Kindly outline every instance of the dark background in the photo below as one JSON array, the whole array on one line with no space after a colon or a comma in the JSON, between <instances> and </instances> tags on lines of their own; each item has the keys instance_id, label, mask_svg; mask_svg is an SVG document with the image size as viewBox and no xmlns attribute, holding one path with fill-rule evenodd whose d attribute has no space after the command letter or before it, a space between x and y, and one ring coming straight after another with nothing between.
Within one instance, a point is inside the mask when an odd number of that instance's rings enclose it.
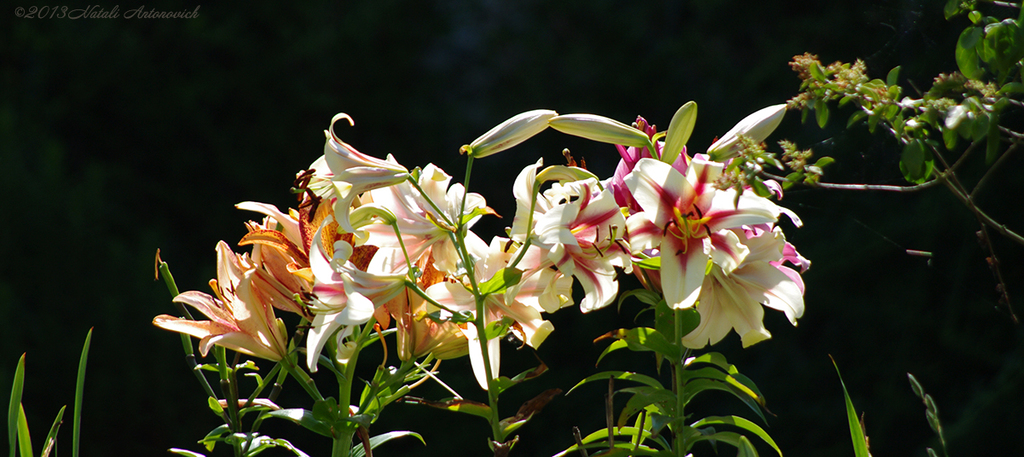
<instances>
[{"instance_id":1,"label":"dark background","mask_svg":"<svg viewBox=\"0 0 1024 457\"><path fill-rule=\"evenodd\" d=\"M336 112L350 113L357 126L338 130L348 143L380 158L391 152L409 168L433 162L461 180L464 161L457 148L515 113L536 108L599 113L628 123L639 113L663 129L679 105L693 99L701 108L690 151L699 151L749 113L797 94L799 81L786 65L793 55L812 51L825 61L866 59L872 77L882 78L894 65L903 65L901 84L926 90L936 73L954 71L953 48L966 19L943 20L942 1L727 2L495 1L449 2L349 1L318 5L145 3L164 12L200 9L197 19L28 19L15 17L13 5L0 14L3 95L0 110L0 392L8 392L18 356L28 352L24 402L37 447L60 406L73 402L75 369L86 331L94 327L83 414L83 455L163 455L169 446L200 450L194 442L219 423L185 365L177 336L151 326L152 316L173 311L166 289L153 278L154 253L159 247L183 290L201 289L213 275L216 241L237 242L251 216L232 207L245 199L294 207L288 189L295 174L323 153L323 130ZM975 237L978 222L942 187L914 195L793 189L782 202L802 215L805 228L786 227L787 236L815 265L805 276L807 312L796 329L771 310L765 321L774 338L744 351L733 334L718 346L768 397L768 431L788 456L851 456L841 389L828 355L835 356L856 407L864 413L874 455L921 455L938 444L905 378L912 371L939 404L951 455L1012 454L1023 446L1024 333L996 303L995 283ZM572 308L550 316L557 329L537 352L553 371L502 396L505 414L548 387L567 389L589 373L603 346L590 340L617 327L632 327L637 304L582 315ZM838 160L825 174L828 181L901 184L895 141L860 127L843 130L849 111L839 111L824 131L791 112L773 138L788 138ZM509 223L515 207L509 191L515 174L542 154L552 164L566 146L599 175L610 175L618 158L613 148L549 132L513 150L477 162L471 184L505 219L482 222L476 229L487 240ZM394 405L372 431L411 429L423 433L428 447L410 441L386 445L378 455L485 455L486 424L477 419L409 405ZM522 430L514 455L550 455L570 445L573 424L588 432L603 426L602 387L597 384L556 400ZM979 197L980 206L1015 230L1024 228L1020 213L1021 182L1010 173L1023 165L1019 153ZM314 456L326 453L326 441L290 423L267 421L262 431L288 439ZM1021 247L996 239L1011 296L1022 297ZM463 359L441 366L454 386L470 398L483 399ZM728 395L710 394L691 409L699 414L750 413ZM647 355L620 354L602 363L599 369L651 369ZM532 354L505 346L503 372L511 375L535 363ZM306 405L292 381L279 403L289 408ZM60 452L70 452L69 421L61 431ZM984 171L979 162L962 173L970 184ZM907 248L932 251L933 261L904 254ZM433 399L447 395L431 385L417 393ZM120 3L120 13L143 5Z\"/></svg>"}]
</instances>

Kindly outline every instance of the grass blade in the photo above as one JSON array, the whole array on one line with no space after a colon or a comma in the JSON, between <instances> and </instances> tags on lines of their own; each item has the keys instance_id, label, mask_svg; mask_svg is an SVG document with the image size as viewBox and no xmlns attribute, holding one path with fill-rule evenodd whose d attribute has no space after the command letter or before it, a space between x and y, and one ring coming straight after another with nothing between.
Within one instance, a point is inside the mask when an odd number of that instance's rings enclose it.
<instances>
[{"instance_id":1,"label":"grass blade","mask_svg":"<svg viewBox=\"0 0 1024 457\"><path fill-rule=\"evenodd\" d=\"M857 415L842 378L837 365L834 359L832 360L839 376L844 395L848 421L852 442L856 457L870 457L864 433Z\"/></svg>"},{"instance_id":2,"label":"grass blade","mask_svg":"<svg viewBox=\"0 0 1024 457\"><path fill-rule=\"evenodd\" d=\"M84 389L84 384L89 347L91 342L92 328L88 332L83 347L78 368L78 373L76 381L75 401L74 405L73 416L72 445L72 457L78 457L79 453L81 413L82 404Z\"/></svg>"},{"instance_id":3,"label":"grass blade","mask_svg":"<svg viewBox=\"0 0 1024 457\"><path fill-rule=\"evenodd\" d=\"M18 430L18 443L21 457L33 457L32 446L26 417L23 406L19 402L18 409L19 411L17 428Z\"/></svg>"},{"instance_id":4,"label":"grass blade","mask_svg":"<svg viewBox=\"0 0 1024 457\"><path fill-rule=\"evenodd\" d=\"M16 448L18 433L18 421L23 387L25 354L22 354L17 366L13 382L8 415L8 434L10 450L9 455L12 457L16 457Z\"/></svg>"},{"instance_id":5,"label":"grass blade","mask_svg":"<svg viewBox=\"0 0 1024 457\"><path fill-rule=\"evenodd\" d=\"M57 434L62 423L62 419L66 406L65 404L59 411L49 432L44 441L43 449L41 451L41 457L48 457L55 447Z\"/></svg>"}]
</instances>

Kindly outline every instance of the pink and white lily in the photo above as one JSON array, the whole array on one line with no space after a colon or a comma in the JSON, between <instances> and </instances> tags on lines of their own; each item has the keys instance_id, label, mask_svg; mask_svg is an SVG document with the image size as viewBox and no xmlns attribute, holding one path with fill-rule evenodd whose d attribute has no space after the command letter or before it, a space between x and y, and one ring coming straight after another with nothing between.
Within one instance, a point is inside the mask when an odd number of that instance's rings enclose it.
<instances>
[{"instance_id":1,"label":"pink and white lily","mask_svg":"<svg viewBox=\"0 0 1024 457\"><path fill-rule=\"evenodd\" d=\"M682 342L685 346L698 349L719 342L733 329L740 335L743 348L772 337L762 323L764 311L761 305L784 312L794 327L804 311L804 285L798 273L782 264L783 260L793 262L803 268L810 264L786 242L780 227L762 226L751 229L735 229L731 230L750 251L738 267L727 273L721 266L713 265L704 280L699 295L698 311L701 319L697 328L683 338Z\"/></svg>"},{"instance_id":2,"label":"pink and white lily","mask_svg":"<svg viewBox=\"0 0 1024 457\"><path fill-rule=\"evenodd\" d=\"M631 247L635 253L656 248L660 253L662 285L665 298L670 307L677 309L690 308L696 303L710 260L729 274L744 260L749 251L731 229L747 225L774 223L781 212L778 206L766 199L747 192L737 196L735 189L719 190L714 185L723 170L723 164L694 158L691 162L685 176L670 165L653 159L641 159L624 181L643 211L630 216L626 222Z\"/></svg>"},{"instance_id":3,"label":"pink and white lily","mask_svg":"<svg viewBox=\"0 0 1024 457\"><path fill-rule=\"evenodd\" d=\"M377 252L363 270L350 261L354 249L349 242L337 239L332 217L328 217L314 237L310 249L310 268L315 279L312 291L315 298L309 307L314 314L311 328L307 338L307 364L311 371L316 371L316 362L328 338L340 329L367 322L374 314L376 308L395 297L403 290L406 271L405 267L395 270L394 259L386 255L395 251ZM344 329L340 335L346 335Z\"/></svg>"}]
</instances>

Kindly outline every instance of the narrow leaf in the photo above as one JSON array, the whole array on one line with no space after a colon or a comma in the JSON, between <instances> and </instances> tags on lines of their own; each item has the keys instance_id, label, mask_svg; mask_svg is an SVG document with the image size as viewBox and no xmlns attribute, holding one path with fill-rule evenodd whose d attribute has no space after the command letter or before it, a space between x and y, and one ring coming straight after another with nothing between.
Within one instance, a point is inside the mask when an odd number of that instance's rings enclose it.
<instances>
[{"instance_id":1,"label":"narrow leaf","mask_svg":"<svg viewBox=\"0 0 1024 457\"><path fill-rule=\"evenodd\" d=\"M72 437L72 456L77 457L79 453L81 415L84 390L84 385L88 355L91 339L92 329L91 327L87 334L82 350L78 367L73 414Z\"/></svg>"},{"instance_id":2,"label":"narrow leaf","mask_svg":"<svg viewBox=\"0 0 1024 457\"><path fill-rule=\"evenodd\" d=\"M415 432L409 431L394 431L371 437L369 440L371 450L376 448L380 445L392 440L409 436L416 438L423 444L426 445L425 441L421 435ZM351 455L354 457L361 457L365 456L365 451L361 444L353 447Z\"/></svg>"},{"instance_id":3,"label":"narrow leaf","mask_svg":"<svg viewBox=\"0 0 1024 457\"><path fill-rule=\"evenodd\" d=\"M17 365L13 382L8 414L8 434L10 450L9 457L15 457L18 433L18 420L23 388L24 378L24 374L25 354L23 353Z\"/></svg>"},{"instance_id":4,"label":"narrow leaf","mask_svg":"<svg viewBox=\"0 0 1024 457\"><path fill-rule=\"evenodd\" d=\"M698 421L690 426L695 428L712 425L727 425L734 426L754 434L763 440L773 448L781 457L782 453L779 447L765 430L756 424L744 418L737 416L711 416Z\"/></svg>"},{"instance_id":5,"label":"narrow leaf","mask_svg":"<svg viewBox=\"0 0 1024 457\"><path fill-rule=\"evenodd\" d=\"M20 402L18 406L19 411L17 423L18 433L18 439L19 455L22 457L33 457L32 444L26 417L23 406Z\"/></svg>"},{"instance_id":6,"label":"narrow leaf","mask_svg":"<svg viewBox=\"0 0 1024 457\"><path fill-rule=\"evenodd\" d=\"M48 457L54 448L56 443L56 439L62 420L66 405L61 407L44 441L43 448L41 452L41 457Z\"/></svg>"},{"instance_id":7,"label":"narrow leaf","mask_svg":"<svg viewBox=\"0 0 1024 457\"><path fill-rule=\"evenodd\" d=\"M284 409L265 413L260 416L261 419L269 417L289 420L309 430L326 437L331 437L331 431L329 425L321 421L314 418L313 413L307 410L299 408L293 408L291 409Z\"/></svg>"},{"instance_id":8,"label":"narrow leaf","mask_svg":"<svg viewBox=\"0 0 1024 457\"><path fill-rule=\"evenodd\" d=\"M848 422L853 446L856 457L870 457L866 440L855 410L836 363L834 359L832 359L841 383L845 401Z\"/></svg>"}]
</instances>

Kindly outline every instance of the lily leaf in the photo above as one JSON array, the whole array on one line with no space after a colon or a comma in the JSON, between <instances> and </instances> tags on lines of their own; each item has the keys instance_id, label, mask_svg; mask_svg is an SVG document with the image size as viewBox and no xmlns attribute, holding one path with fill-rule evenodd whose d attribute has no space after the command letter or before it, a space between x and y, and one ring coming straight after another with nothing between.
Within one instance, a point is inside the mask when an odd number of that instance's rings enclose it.
<instances>
[{"instance_id":1,"label":"lily leaf","mask_svg":"<svg viewBox=\"0 0 1024 457\"><path fill-rule=\"evenodd\" d=\"M586 377L575 385L565 394L568 395L574 390L584 384L596 381L606 381L610 379L635 381L651 387L661 388L662 384L656 379L646 375L631 372L619 371L606 371Z\"/></svg>"},{"instance_id":2,"label":"lily leaf","mask_svg":"<svg viewBox=\"0 0 1024 457\"><path fill-rule=\"evenodd\" d=\"M682 352L679 346L669 342L664 335L654 329L645 327L630 329L621 329L607 333L594 341L596 341L607 338L614 338L620 340L626 341L628 347L634 351L653 351L665 357L675 360L679 360L682 356Z\"/></svg>"},{"instance_id":3,"label":"lily leaf","mask_svg":"<svg viewBox=\"0 0 1024 457\"><path fill-rule=\"evenodd\" d=\"M630 417L649 406L656 404L661 413L671 416L675 416L675 411L676 395L671 391L660 387L654 387L642 386L644 387L628 388L619 390L618 392L629 393L633 393L620 413L617 424L620 427L624 426Z\"/></svg>"},{"instance_id":4,"label":"lily leaf","mask_svg":"<svg viewBox=\"0 0 1024 457\"><path fill-rule=\"evenodd\" d=\"M378 446L394 439L410 436L417 438L422 443L426 445L425 441L421 435L415 432L409 431L394 431L375 436L369 439L370 449L374 449ZM351 453L352 457L365 457L365 451L362 445L357 445L352 448Z\"/></svg>"},{"instance_id":5,"label":"lily leaf","mask_svg":"<svg viewBox=\"0 0 1024 457\"><path fill-rule=\"evenodd\" d=\"M521 270L510 268L503 268L499 274L495 274L492 278L484 282L479 285L480 292L485 295L489 294L504 293L507 288L518 284L522 277L523 273Z\"/></svg>"},{"instance_id":6,"label":"lily leaf","mask_svg":"<svg viewBox=\"0 0 1024 457\"><path fill-rule=\"evenodd\" d=\"M431 401L416 397L411 397L407 396L402 399L404 403L424 405L439 409L469 414L485 418L489 420L491 417L491 410L488 405L481 403L463 399L454 399L454 398L438 401Z\"/></svg>"},{"instance_id":7,"label":"lily leaf","mask_svg":"<svg viewBox=\"0 0 1024 457\"><path fill-rule=\"evenodd\" d=\"M267 412L261 415L261 419L269 417L284 419L289 420L309 430L326 437L331 437L331 427L326 423L315 418L312 412L299 408L293 408Z\"/></svg>"},{"instance_id":8,"label":"lily leaf","mask_svg":"<svg viewBox=\"0 0 1024 457\"><path fill-rule=\"evenodd\" d=\"M737 416L711 416L698 421L690 426L693 427L698 427L718 425L728 425L737 427L756 435L772 447L781 457L782 453L778 446L762 427L744 418Z\"/></svg>"}]
</instances>

